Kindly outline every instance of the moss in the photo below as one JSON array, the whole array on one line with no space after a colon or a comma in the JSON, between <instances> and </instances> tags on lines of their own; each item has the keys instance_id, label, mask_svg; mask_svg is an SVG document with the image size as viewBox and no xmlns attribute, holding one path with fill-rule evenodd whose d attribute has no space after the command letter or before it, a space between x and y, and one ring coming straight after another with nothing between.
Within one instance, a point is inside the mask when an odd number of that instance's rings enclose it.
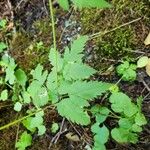
<instances>
[{"instance_id":1,"label":"moss","mask_svg":"<svg viewBox=\"0 0 150 150\"><path fill-rule=\"evenodd\" d=\"M139 2L138 2L135 0L132 1L128 0L112 0L111 4L112 4L113 7L109 9L101 9L103 10L95 9L83 9L80 14L80 21L82 25L83 29L82 32L85 33L90 33L112 28L117 26L121 24L123 24L123 22L127 22L130 21L135 18L135 19L139 17L143 17L143 15L148 16L149 12L150 12L149 9L148 4L143 0Z\"/></svg>"},{"instance_id":2,"label":"moss","mask_svg":"<svg viewBox=\"0 0 150 150\"><path fill-rule=\"evenodd\" d=\"M51 28L49 23L48 20L40 20L34 23L34 28L36 32L36 34L32 35L22 32L17 33L13 38L12 42L11 43L11 54L15 59L18 65L22 68L27 72L31 71L31 69L35 68L38 63L45 65L47 65L48 59L49 48L51 44Z\"/></svg>"},{"instance_id":3,"label":"moss","mask_svg":"<svg viewBox=\"0 0 150 150\"><path fill-rule=\"evenodd\" d=\"M45 19L37 20L36 23L35 21L33 25L36 31L36 35L34 35L35 41L39 42L42 41L47 48L50 44L51 45L52 42L51 37L52 37L51 34L52 33L51 29L51 25L49 19L50 18L43 18Z\"/></svg>"},{"instance_id":4,"label":"moss","mask_svg":"<svg viewBox=\"0 0 150 150\"><path fill-rule=\"evenodd\" d=\"M123 28L125 29L121 28L123 29L117 30L116 31L104 36L101 40L102 41L96 41L99 48L98 49L99 53L101 56L102 57L110 58L115 59L119 59L127 55L127 57L129 53L130 55L130 52L129 52L132 47L133 49L134 43L134 32L129 28Z\"/></svg>"},{"instance_id":5,"label":"moss","mask_svg":"<svg viewBox=\"0 0 150 150\"><path fill-rule=\"evenodd\" d=\"M143 43L145 36L141 34L140 29L144 28L145 31L147 31L147 27L149 22L148 19L148 15L150 12L148 5L144 0L139 1L135 0L132 1L128 0L112 0L111 2L113 6L111 9L105 9L101 10L97 9L83 9L79 15L81 26L82 24L82 34L91 34L99 32L110 31L110 30L134 19L136 19L140 17L145 17L141 21L137 22L116 30L105 35L97 38L93 39L93 41L96 45L96 51L97 59L93 60L94 66L98 69L106 67L107 69L112 63L112 61L109 62L109 60L114 60L113 62L117 62L117 60L126 59L134 59L132 50L138 48L138 46L140 47Z\"/></svg>"}]
</instances>

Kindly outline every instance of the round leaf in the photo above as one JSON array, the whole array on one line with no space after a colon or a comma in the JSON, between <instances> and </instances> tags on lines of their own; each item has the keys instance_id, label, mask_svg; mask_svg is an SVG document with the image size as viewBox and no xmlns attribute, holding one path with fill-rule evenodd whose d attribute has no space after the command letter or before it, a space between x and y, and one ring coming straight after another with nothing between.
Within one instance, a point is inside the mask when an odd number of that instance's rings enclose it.
<instances>
[{"instance_id":1,"label":"round leaf","mask_svg":"<svg viewBox=\"0 0 150 150\"><path fill-rule=\"evenodd\" d=\"M4 101L8 99L8 91L7 90L3 90L1 93L0 98L0 100Z\"/></svg>"},{"instance_id":2,"label":"round leaf","mask_svg":"<svg viewBox=\"0 0 150 150\"><path fill-rule=\"evenodd\" d=\"M137 66L138 68L142 68L146 66L148 62L148 57L146 56L144 56L140 58L137 62Z\"/></svg>"},{"instance_id":3,"label":"round leaf","mask_svg":"<svg viewBox=\"0 0 150 150\"><path fill-rule=\"evenodd\" d=\"M14 106L14 110L18 112L21 111L22 107L22 104L19 102L17 102Z\"/></svg>"}]
</instances>

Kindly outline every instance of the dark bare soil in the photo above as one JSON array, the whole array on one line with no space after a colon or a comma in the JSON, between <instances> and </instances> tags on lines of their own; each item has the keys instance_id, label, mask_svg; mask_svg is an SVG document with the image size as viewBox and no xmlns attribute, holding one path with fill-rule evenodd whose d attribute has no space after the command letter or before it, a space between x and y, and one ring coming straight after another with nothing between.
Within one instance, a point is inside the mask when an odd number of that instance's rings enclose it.
<instances>
[{"instance_id":1,"label":"dark bare soil","mask_svg":"<svg viewBox=\"0 0 150 150\"><path fill-rule=\"evenodd\" d=\"M92 145L92 136L88 127L84 128L80 126L72 124L66 120L64 120L53 110L49 109L45 111L45 122L47 129L46 134L40 137L37 136L37 134L33 135L33 139L32 148L27 148L30 150L48 150L50 146L50 150L84 150L87 143ZM48 29L48 34L41 36L44 30L41 31L34 26L38 21L45 20L49 21L48 0L0 0L0 18L7 18L9 22L13 22L14 24L11 30L12 32L24 34L31 39L28 41L38 41L39 36L43 42L47 45L51 44L51 30ZM149 91L150 83L150 78L146 75L144 70L139 70L137 80L131 83L121 81L119 85L122 91L129 95L129 96L135 100L140 96L144 97L142 110L148 120L148 124L144 128L143 132L140 134L139 141L136 145L128 144L130 145L122 145L118 144L112 140L108 141L107 148L109 150L150 150L150 89ZM59 8L58 4L54 2L55 12L56 16L57 30L58 31L57 38L58 45L60 49L60 52L63 52L63 47L69 44L71 40L79 34L85 33L90 34L91 30L86 30L80 21L80 12L71 10L69 13L63 11ZM118 64L122 58L109 57L105 59L104 54L99 53L97 50L98 45L96 40L89 42L85 52L85 62L89 64L99 70L102 64L109 66ZM24 128L21 124L16 125L0 132L0 150L14 150L16 140ZM138 41L136 41L136 45L132 44L132 48L150 56L150 47L144 46L143 41L147 34L149 29L150 29L149 22L145 22L144 13L143 11L143 16L138 17L143 17L138 23L133 24L134 32L136 32ZM0 102L0 126L4 125L15 120L20 117L25 113L18 114L13 111L11 103L6 103ZM23 51L27 48L23 46L23 42L20 43L21 52L10 48L10 52L16 60L20 66L27 70L28 66L32 67L35 65L28 64L27 66L28 61L26 60L27 56ZM112 83L116 83L119 79L114 70L110 72L106 69L102 69L102 73L97 74L94 78L97 80L99 80ZM55 135L50 132L50 128L53 122L56 122L62 125L62 121L64 121L62 130L63 132L58 139L56 144L50 142L54 139ZM68 133L71 132L79 137L81 141L74 142L66 138L66 133ZM133 15L131 18L126 13L124 17L126 22L132 21ZM109 24L109 29L111 26L111 22L112 19L110 15L107 21L102 24ZM114 122L113 120L107 120L109 127L113 126ZM141 56L141 53L134 53L133 55L137 57ZM105 15L106 12L104 11L102 16L105 22ZM66 23L70 25L63 31ZM13 36L9 36L9 41L13 40ZM149 4L147 0L143 1L148 6ZM135 5L138 5L139 0L136 1ZM110 37L105 37L106 42ZM45 54L42 53L42 56L45 57ZM34 57L40 57L35 54ZM4 38L4 36L0 36L0 38ZM128 53L123 53L124 56ZM47 67L47 64L43 64ZM33 57L30 58L32 61ZM136 59L134 57L134 62ZM44 59L40 60L43 61Z\"/></svg>"}]
</instances>

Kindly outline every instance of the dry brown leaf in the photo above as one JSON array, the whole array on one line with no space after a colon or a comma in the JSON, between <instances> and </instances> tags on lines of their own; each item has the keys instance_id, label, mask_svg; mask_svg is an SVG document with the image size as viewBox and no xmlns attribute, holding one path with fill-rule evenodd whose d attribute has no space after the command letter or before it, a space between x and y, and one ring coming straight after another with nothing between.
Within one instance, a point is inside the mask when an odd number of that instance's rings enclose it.
<instances>
[{"instance_id":1,"label":"dry brown leaf","mask_svg":"<svg viewBox=\"0 0 150 150\"><path fill-rule=\"evenodd\" d=\"M144 42L144 44L147 45L145 46L150 45L150 31L149 33Z\"/></svg>"},{"instance_id":2,"label":"dry brown leaf","mask_svg":"<svg viewBox=\"0 0 150 150\"><path fill-rule=\"evenodd\" d=\"M72 141L77 142L81 140L79 138L78 135L74 134L71 132L68 133L64 136L67 136L65 137Z\"/></svg>"},{"instance_id":3,"label":"dry brown leaf","mask_svg":"<svg viewBox=\"0 0 150 150\"><path fill-rule=\"evenodd\" d=\"M147 64L146 67L146 72L150 77L150 59L149 59Z\"/></svg>"}]
</instances>

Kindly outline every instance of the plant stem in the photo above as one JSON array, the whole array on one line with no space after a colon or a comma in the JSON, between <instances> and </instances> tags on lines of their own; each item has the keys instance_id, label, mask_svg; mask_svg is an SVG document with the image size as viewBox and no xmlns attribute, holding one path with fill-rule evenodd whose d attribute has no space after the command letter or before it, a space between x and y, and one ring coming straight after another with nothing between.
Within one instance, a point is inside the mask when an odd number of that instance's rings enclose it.
<instances>
[{"instance_id":1,"label":"plant stem","mask_svg":"<svg viewBox=\"0 0 150 150\"><path fill-rule=\"evenodd\" d=\"M30 114L19 119L9 123L5 125L0 127L0 130L5 130L3 129L9 128L9 127L19 123L24 120L32 116L41 111L43 111L49 108L53 107L53 105L49 105L49 106L44 107L46 108L40 109Z\"/></svg>"},{"instance_id":2,"label":"plant stem","mask_svg":"<svg viewBox=\"0 0 150 150\"><path fill-rule=\"evenodd\" d=\"M51 19L52 27L53 40L53 44L55 52L55 66L56 78L57 88L58 86L58 58L57 53L56 38L55 25L54 16L52 2L52 0L49 0L49 6Z\"/></svg>"},{"instance_id":3,"label":"plant stem","mask_svg":"<svg viewBox=\"0 0 150 150\"><path fill-rule=\"evenodd\" d=\"M11 126L12 126L28 118L29 117L33 116L34 115L38 112L39 112L39 110L35 112L23 117L19 119L9 123L1 127L0 126L0 130L2 130L10 127ZM41 110L40 109L40 111L41 111Z\"/></svg>"},{"instance_id":4,"label":"plant stem","mask_svg":"<svg viewBox=\"0 0 150 150\"><path fill-rule=\"evenodd\" d=\"M104 35L114 31L121 28L131 24L140 20L142 19L140 18L136 18L138 19L135 19L129 22L123 24L112 29L107 31L108 30L104 31L95 33L89 36L90 39L93 39L101 36L105 36Z\"/></svg>"}]
</instances>

